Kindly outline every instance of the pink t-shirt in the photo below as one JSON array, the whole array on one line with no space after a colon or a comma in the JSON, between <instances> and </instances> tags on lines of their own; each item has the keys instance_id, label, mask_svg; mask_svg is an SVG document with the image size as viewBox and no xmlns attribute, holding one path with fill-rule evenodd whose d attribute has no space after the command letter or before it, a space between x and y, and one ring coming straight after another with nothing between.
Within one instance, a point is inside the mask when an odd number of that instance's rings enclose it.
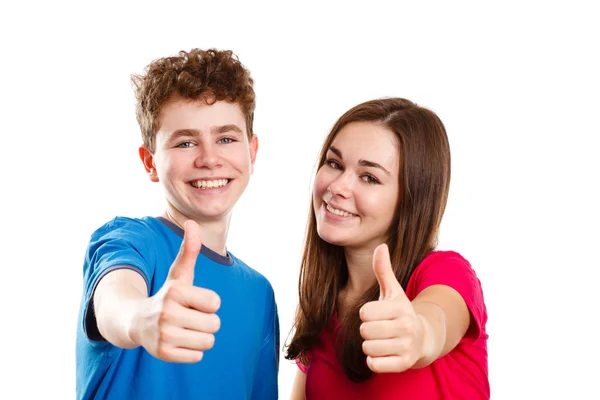
<instances>
[{"instance_id":1,"label":"pink t-shirt","mask_svg":"<svg viewBox=\"0 0 600 400\"><path fill-rule=\"evenodd\" d=\"M408 298L412 300L424 289L432 285L441 284L452 287L462 296L472 315L472 327L453 350L426 367L419 369L411 369L401 373L390 373L374 374L372 378L360 383L354 383L347 378L335 354L334 345L339 324L335 315L320 336L320 343L312 349L308 355L310 361L308 368L297 361L298 366L306 375L305 396L307 400L361 399L376 400L380 399L425 400L441 399L446 400L454 399L477 400L490 398L490 390L488 378L487 335L485 329L487 314L480 282L470 264L460 254L450 251L438 251L430 254L419 264L410 278L406 292Z\"/></svg>"}]
</instances>

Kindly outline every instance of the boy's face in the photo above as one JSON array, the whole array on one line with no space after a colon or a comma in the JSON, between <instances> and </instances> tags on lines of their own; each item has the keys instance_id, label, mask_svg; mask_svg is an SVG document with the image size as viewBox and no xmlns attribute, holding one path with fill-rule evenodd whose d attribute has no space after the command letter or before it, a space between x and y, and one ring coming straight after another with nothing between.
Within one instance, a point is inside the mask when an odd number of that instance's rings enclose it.
<instances>
[{"instance_id":1,"label":"boy's face","mask_svg":"<svg viewBox=\"0 0 600 400\"><path fill-rule=\"evenodd\" d=\"M237 104L221 100L209 106L203 101L190 101L174 97L164 105L159 116L160 127L156 135L156 148L153 155L144 147L140 147L140 155L152 181L162 183L169 205L169 211L183 220L177 221L183 223L187 218L202 222L217 222L226 219L237 201L245 190L252 172L258 145L256 136L249 142L246 127L246 118Z\"/></svg>"}]
</instances>

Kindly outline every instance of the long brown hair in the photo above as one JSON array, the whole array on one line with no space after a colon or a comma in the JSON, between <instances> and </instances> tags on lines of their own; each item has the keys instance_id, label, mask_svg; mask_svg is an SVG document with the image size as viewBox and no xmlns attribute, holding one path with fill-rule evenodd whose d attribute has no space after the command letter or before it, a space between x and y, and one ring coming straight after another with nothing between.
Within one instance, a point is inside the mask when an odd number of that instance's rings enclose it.
<instances>
[{"instance_id":1,"label":"long brown hair","mask_svg":"<svg viewBox=\"0 0 600 400\"><path fill-rule=\"evenodd\" d=\"M399 184L400 190L394 221L389 228L387 241L393 266L397 279L405 290L411 275L416 267L437 245L438 232L448 197L450 178L450 149L444 125L435 113L403 98L385 98L365 102L352 108L339 118L326 138L320 153L318 168L322 167L325 162L327 152L337 134L346 125L353 122L370 122L383 125L398 137L400 157ZM307 355L319 339L320 334L335 312L338 293L346 285L348 278L347 266L343 247L331 244L318 237L315 212L311 202L300 272L299 287L299 303L296 314L293 337L287 348L286 358L292 360L298 358L305 366L309 362ZM360 323L359 310L366 302L377 300L379 295L379 286L375 284L367 290L340 323L338 355L348 378L356 382L364 381L372 375L366 364L366 358L362 350L362 338L359 332Z\"/></svg>"}]
</instances>

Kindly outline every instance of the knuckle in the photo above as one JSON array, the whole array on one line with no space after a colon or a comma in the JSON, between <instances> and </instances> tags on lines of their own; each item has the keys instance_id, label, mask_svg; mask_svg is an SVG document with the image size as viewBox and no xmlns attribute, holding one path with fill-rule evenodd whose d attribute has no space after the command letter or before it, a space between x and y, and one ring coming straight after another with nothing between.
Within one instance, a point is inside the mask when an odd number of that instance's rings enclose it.
<instances>
[{"instance_id":1,"label":"knuckle","mask_svg":"<svg viewBox=\"0 0 600 400\"><path fill-rule=\"evenodd\" d=\"M402 303L398 302L393 302L392 308L395 315L405 315L404 309Z\"/></svg>"},{"instance_id":2,"label":"knuckle","mask_svg":"<svg viewBox=\"0 0 600 400\"><path fill-rule=\"evenodd\" d=\"M368 332L368 329L365 323L362 323L359 328L359 332L362 338L365 339Z\"/></svg>"},{"instance_id":3,"label":"knuckle","mask_svg":"<svg viewBox=\"0 0 600 400\"><path fill-rule=\"evenodd\" d=\"M370 357L368 359L369 367L372 371L378 373L382 372L380 366L380 365L374 358Z\"/></svg>"},{"instance_id":4,"label":"knuckle","mask_svg":"<svg viewBox=\"0 0 600 400\"><path fill-rule=\"evenodd\" d=\"M173 313L168 305L165 305L158 315L158 325L160 326L164 326L169 324L173 321L174 317Z\"/></svg>"},{"instance_id":5,"label":"knuckle","mask_svg":"<svg viewBox=\"0 0 600 400\"><path fill-rule=\"evenodd\" d=\"M397 369L400 371L404 371L408 369L412 366L410 362L407 359L403 358L398 362Z\"/></svg>"},{"instance_id":6,"label":"knuckle","mask_svg":"<svg viewBox=\"0 0 600 400\"><path fill-rule=\"evenodd\" d=\"M413 340L411 337L406 337L399 341L398 346L399 348L403 353L408 351L412 346L414 341Z\"/></svg>"},{"instance_id":7,"label":"knuckle","mask_svg":"<svg viewBox=\"0 0 600 400\"><path fill-rule=\"evenodd\" d=\"M367 306L365 303L359 310L359 315L360 319L364 322L368 314L368 311Z\"/></svg>"},{"instance_id":8,"label":"knuckle","mask_svg":"<svg viewBox=\"0 0 600 400\"><path fill-rule=\"evenodd\" d=\"M204 340L203 346L205 350L207 350L213 348L215 342L215 338L214 335L210 334L208 334Z\"/></svg>"},{"instance_id":9,"label":"knuckle","mask_svg":"<svg viewBox=\"0 0 600 400\"><path fill-rule=\"evenodd\" d=\"M204 353L205 352L200 351L196 353L196 357L195 357L191 360L194 362L198 362L202 360Z\"/></svg>"},{"instance_id":10,"label":"knuckle","mask_svg":"<svg viewBox=\"0 0 600 400\"><path fill-rule=\"evenodd\" d=\"M392 363L391 368L392 368L396 371L402 371L406 369L404 366L404 363L402 358L398 358L400 359L397 359Z\"/></svg>"},{"instance_id":11,"label":"knuckle","mask_svg":"<svg viewBox=\"0 0 600 400\"><path fill-rule=\"evenodd\" d=\"M171 357L171 355L167 348L164 347L159 345L156 350L156 354L158 358L167 361L169 361Z\"/></svg>"},{"instance_id":12,"label":"knuckle","mask_svg":"<svg viewBox=\"0 0 600 400\"><path fill-rule=\"evenodd\" d=\"M410 336L414 336L416 333L416 328L414 324L410 323L409 322L406 326L406 331Z\"/></svg>"},{"instance_id":13,"label":"knuckle","mask_svg":"<svg viewBox=\"0 0 600 400\"><path fill-rule=\"evenodd\" d=\"M220 318L215 314L213 314L211 320L212 320L211 323L212 332L211 333L217 332L220 328L221 324Z\"/></svg>"},{"instance_id":14,"label":"knuckle","mask_svg":"<svg viewBox=\"0 0 600 400\"><path fill-rule=\"evenodd\" d=\"M165 292L164 293L164 301L166 302L170 300L171 299L178 297L179 291L180 293L180 288L174 283L175 282L167 284L164 288Z\"/></svg>"},{"instance_id":15,"label":"knuckle","mask_svg":"<svg viewBox=\"0 0 600 400\"><path fill-rule=\"evenodd\" d=\"M364 342L363 340L362 347L363 353L367 354L365 355L370 355L370 345L368 341L366 339Z\"/></svg>"},{"instance_id":16,"label":"knuckle","mask_svg":"<svg viewBox=\"0 0 600 400\"><path fill-rule=\"evenodd\" d=\"M215 292L211 292L213 293L212 300L212 305L215 310L215 311L219 309L221 304L221 300L219 295Z\"/></svg>"},{"instance_id":17,"label":"knuckle","mask_svg":"<svg viewBox=\"0 0 600 400\"><path fill-rule=\"evenodd\" d=\"M394 337L400 337L404 334L403 333L402 325L400 324L396 321L397 322L390 327L391 335L389 336Z\"/></svg>"},{"instance_id":18,"label":"knuckle","mask_svg":"<svg viewBox=\"0 0 600 400\"><path fill-rule=\"evenodd\" d=\"M165 329L160 329L158 335L158 347L160 348L164 348L165 346L173 341L174 337L170 331L171 330Z\"/></svg>"},{"instance_id":19,"label":"knuckle","mask_svg":"<svg viewBox=\"0 0 600 400\"><path fill-rule=\"evenodd\" d=\"M414 323L412 319L410 317L406 316L402 316L398 321L402 330L406 332L413 328L410 327L414 327Z\"/></svg>"}]
</instances>

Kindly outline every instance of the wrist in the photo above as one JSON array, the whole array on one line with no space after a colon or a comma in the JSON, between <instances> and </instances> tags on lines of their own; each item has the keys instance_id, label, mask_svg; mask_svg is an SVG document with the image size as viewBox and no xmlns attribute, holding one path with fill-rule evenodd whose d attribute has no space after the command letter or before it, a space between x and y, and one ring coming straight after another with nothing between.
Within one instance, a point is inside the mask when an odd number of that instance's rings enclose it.
<instances>
[{"instance_id":1,"label":"wrist","mask_svg":"<svg viewBox=\"0 0 600 400\"><path fill-rule=\"evenodd\" d=\"M136 300L132 300L130 306L131 306L130 313L125 331L127 340L129 343L129 348L137 347L142 345L141 343L143 320L143 307L144 309L143 299Z\"/></svg>"},{"instance_id":2,"label":"wrist","mask_svg":"<svg viewBox=\"0 0 600 400\"><path fill-rule=\"evenodd\" d=\"M439 352L434 330L431 323L424 315L417 313L417 317L420 322L420 336L419 357L412 368L422 368L432 363L436 359Z\"/></svg>"}]
</instances>

